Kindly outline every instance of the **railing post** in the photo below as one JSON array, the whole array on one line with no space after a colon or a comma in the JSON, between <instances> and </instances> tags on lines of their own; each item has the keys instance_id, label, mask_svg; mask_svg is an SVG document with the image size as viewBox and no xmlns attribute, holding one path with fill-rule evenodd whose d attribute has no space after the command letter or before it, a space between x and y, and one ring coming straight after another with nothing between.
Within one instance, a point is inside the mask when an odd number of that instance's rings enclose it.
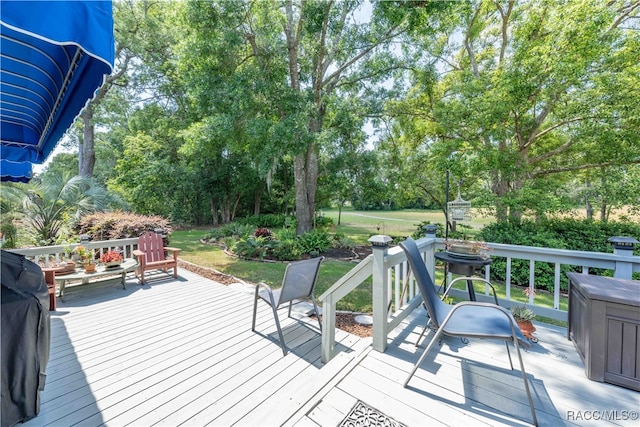
<instances>
[{"instance_id":1,"label":"railing post","mask_svg":"<svg viewBox=\"0 0 640 427\"><path fill-rule=\"evenodd\" d=\"M336 303L334 300L333 295L328 294L322 304L322 324L321 347L321 359L324 364L328 363L333 357L335 353L335 319Z\"/></svg>"},{"instance_id":2,"label":"railing post","mask_svg":"<svg viewBox=\"0 0 640 427\"><path fill-rule=\"evenodd\" d=\"M380 352L384 352L387 345L388 326L387 317L387 307L389 302L388 277L384 261L386 255L391 241L391 237L384 235L374 235L368 240L372 245L373 264L372 267L372 281L373 285L372 294L373 318L373 333L372 344L374 349Z\"/></svg>"},{"instance_id":3,"label":"railing post","mask_svg":"<svg viewBox=\"0 0 640 427\"><path fill-rule=\"evenodd\" d=\"M627 257L633 257L634 246L640 242L634 238L621 236L614 236L607 240L613 245L614 254ZM631 263L620 261L616 261L614 273L614 278L631 279L633 271L633 266Z\"/></svg>"}]
</instances>

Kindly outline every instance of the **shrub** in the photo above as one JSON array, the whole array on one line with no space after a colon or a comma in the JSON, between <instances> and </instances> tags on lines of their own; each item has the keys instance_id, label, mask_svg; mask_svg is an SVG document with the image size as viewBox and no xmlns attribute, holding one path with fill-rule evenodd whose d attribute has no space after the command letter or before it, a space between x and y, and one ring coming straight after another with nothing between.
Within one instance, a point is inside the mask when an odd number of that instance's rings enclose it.
<instances>
[{"instance_id":1,"label":"shrub","mask_svg":"<svg viewBox=\"0 0 640 427\"><path fill-rule=\"evenodd\" d=\"M280 228L285 226L288 216L283 214L262 214L260 215L253 215L242 218L237 219L236 222L247 225L253 225L254 227L267 228Z\"/></svg>"},{"instance_id":2,"label":"shrub","mask_svg":"<svg viewBox=\"0 0 640 427\"><path fill-rule=\"evenodd\" d=\"M624 223L612 222L606 223L583 220L567 219L556 219L542 222L527 221L515 222L501 222L488 225L477 235L479 239L490 242L529 246L611 253L613 249L607 241L610 237L617 235L640 236L640 226L632 223ZM554 263L535 262L536 287L552 291L554 284ZM512 284L527 285L529 280L529 260L514 260L512 262ZM491 279L504 281L506 277L506 259L502 257L493 257L493 262L491 266ZM566 273L570 271L581 271L579 267L573 267L566 265L561 265L560 283L561 289L567 290L568 286ZM593 272L600 275L612 274L603 270L598 270ZM640 253L637 249L636 254Z\"/></svg>"},{"instance_id":3,"label":"shrub","mask_svg":"<svg viewBox=\"0 0 640 427\"><path fill-rule=\"evenodd\" d=\"M273 254L278 260L285 261L290 261L299 260L302 254L302 250L297 240L282 240L284 241L279 241L277 246L273 250Z\"/></svg>"},{"instance_id":4,"label":"shrub","mask_svg":"<svg viewBox=\"0 0 640 427\"><path fill-rule=\"evenodd\" d=\"M298 240L303 253L309 254L316 257L319 253L324 252L331 247L331 239L328 233L321 229L317 228L298 237Z\"/></svg>"},{"instance_id":5,"label":"shrub","mask_svg":"<svg viewBox=\"0 0 640 427\"><path fill-rule=\"evenodd\" d=\"M160 228L167 234L171 233L172 229L170 221L159 216L150 216L118 211L113 212L105 212L95 213L82 217L77 228L78 234L86 234L90 236L91 240L105 240L137 237L146 232Z\"/></svg>"},{"instance_id":6,"label":"shrub","mask_svg":"<svg viewBox=\"0 0 640 427\"><path fill-rule=\"evenodd\" d=\"M284 228L275 232L275 237L278 242L278 246L273 251L273 255L278 259L284 261L299 260L303 252L298 240L295 228Z\"/></svg>"},{"instance_id":7,"label":"shrub","mask_svg":"<svg viewBox=\"0 0 640 427\"><path fill-rule=\"evenodd\" d=\"M316 217L316 226L319 227L330 227L334 225L333 218L322 215L320 215Z\"/></svg>"},{"instance_id":8,"label":"shrub","mask_svg":"<svg viewBox=\"0 0 640 427\"><path fill-rule=\"evenodd\" d=\"M224 225L220 227L224 237L233 236L239 238L245 238L253 234L256 226L251 224L243 224L239 222L233 222Z\"/></svg>"},{"instance_id":9,"label":"shrub","mask_svg":"<svg viewBox=\"0 0 640 427\"><path fill-rule=\"evenodd\" d=\"M213 241L227 237L225 234L225 230L222 228L215 228L210 230L203 235L203 239L208 240L215 240Z\"/></svg>"},{"instance_id":10,"label":"shrub","mask_svg":"<svg viewBox=\"0 0 640 427\"><path fill-rule=\"evenodd\" d=\"M342 249L340 248L352 249L356 247L355 241L347 237L342 233L337 233L333 235L331 243L333 248Z\"/></svg>"},{"instance_id":11,"label":"shrub","mask_svg":"<svg viewBox=\"0 0 640 427\"><path fill-rule=\"evenodd\" d=\"M238 256L245 259L258 258L261 260L271 251L278 246L278 242L273 240L262 237L255 237L251 236L247 238L239 240L235 245L233 249Z\"/></svg>"},{"instance_id":12,"label":"shrub","mask_svg":"<svg viewBox=\"0 0 640 427\"><path fill-rule=\"evenodd\" d=\"M272 231L268 228L262 227L263 228L259 228L255 229L254 234L255 237L258 237L271 238L273 235Z\"/></svg>"}]
</instances>

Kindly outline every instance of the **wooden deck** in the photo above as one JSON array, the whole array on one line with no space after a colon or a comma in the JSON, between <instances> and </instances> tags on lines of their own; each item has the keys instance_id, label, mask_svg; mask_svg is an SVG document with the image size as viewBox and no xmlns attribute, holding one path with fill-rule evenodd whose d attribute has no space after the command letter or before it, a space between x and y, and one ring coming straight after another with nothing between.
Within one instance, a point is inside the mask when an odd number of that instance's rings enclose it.
<instances>
[{"instance_id":1,"label":"wooden deck","mask_svg":"<svg viewBox=\"0 0 640 427\"><path fill-rule=\"evenodd\" d=\"M178 281L164 275L140 287L132 276L125 291L117 280L100 284L68 287L65 302L59 301L58 310L52 314L51 353L39 416L27 422L26 426L114 426L241 425L338 426L358 400L406 426L445 425L527 425L531 419L519 371L510 371L504 345L476 340L465 346L460 340L446 338L436 360L430 355L405 390L401 385L419 354L413 345L426 317L420 308L396 331L385 354L371 350L370 341L338 331L338 356L325 366L320 361L318 325L309 319L282 321L290 353L283 358L271 312L265 304L259 304L257 332L251 332L252 296L245 287L223 286L181 268ZM539 327L539 343L524 355L526 371L532 380L539 425L635 425L640 395L630 390L587 380L579 356L561 328Z\"/></svg>"}]
</instances>

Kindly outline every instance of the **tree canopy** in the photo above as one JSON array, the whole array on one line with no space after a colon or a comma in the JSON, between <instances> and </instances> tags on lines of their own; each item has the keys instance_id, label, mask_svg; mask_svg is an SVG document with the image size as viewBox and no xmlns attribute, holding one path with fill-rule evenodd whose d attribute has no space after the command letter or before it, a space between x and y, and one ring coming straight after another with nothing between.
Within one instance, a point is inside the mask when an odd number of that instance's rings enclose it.
<instances>
[{"instance_id":1,"label":"tree canopy","mask_svg":"<svg viewBox=\"0 0 640 427\"><path fill-rule=\"evenodd\" d=\"M120 60L118 70L83 121L85 136L76 139L86 145L87 132L95 130L95 169L81 163L81 175L93 175L140 213L156 214L195 224L220 224L240 216L265 212L295 212L299 234L311 229L317 207L350 204L365 208L416 206L444 207L444 176L447 169L476 206L488 207L501 219L543 214L581 205L599 213L604 220L610 208L623 205L640 206L639 140L640 44L639 1L584 2L539 0L397 1L321 0L171 1L114 1L117 50Z\"/></svg>"}]
</instances>

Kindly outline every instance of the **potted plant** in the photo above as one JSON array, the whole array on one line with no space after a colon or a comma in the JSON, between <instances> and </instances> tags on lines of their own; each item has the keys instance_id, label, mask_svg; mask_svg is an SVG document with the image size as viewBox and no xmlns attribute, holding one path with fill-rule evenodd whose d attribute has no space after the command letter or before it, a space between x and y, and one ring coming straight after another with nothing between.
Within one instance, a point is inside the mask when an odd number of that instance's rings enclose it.
<instances>
[{"instance_id":1,"label":"potted plant","mask_svg":"<svg viewBox=\"0 0 640 427\"><path fill-rule=\"evenodd\" d=\"M118 251L109 250L100 257L100 262L102 262L105 266L107 268L119 266L123 262L123 257Z\"/></svg>"},{"instance_id":2,"label":"potted plant","mask_svg":"<svg viewBox=\"0 0 640 427\"><path fill-rule=\"evenodd\" d=\"M532 322L535 317L535 313L531 309L526 306L526 302L524 304L516 306L512 306L510 310L520 329L525 337L535 342L538 340L532 335L536 329ZM529 287L524 291L527 298L529 298L530 292ZM535 291L533 291L533 295L535 295Z\"/></svg>"},{"instance_id":3,"label":"potted plant","mask_svg":"<svg viewBox=\"0 0 640 427\"><path fill-rule=\"evenodd\" d=\"M74 251L80 259L80 262L84 265L85 272L90 273L95 271L95 263L93 259L93 251L81 245L76 247Z\"/></svg>"}]
</instances>

